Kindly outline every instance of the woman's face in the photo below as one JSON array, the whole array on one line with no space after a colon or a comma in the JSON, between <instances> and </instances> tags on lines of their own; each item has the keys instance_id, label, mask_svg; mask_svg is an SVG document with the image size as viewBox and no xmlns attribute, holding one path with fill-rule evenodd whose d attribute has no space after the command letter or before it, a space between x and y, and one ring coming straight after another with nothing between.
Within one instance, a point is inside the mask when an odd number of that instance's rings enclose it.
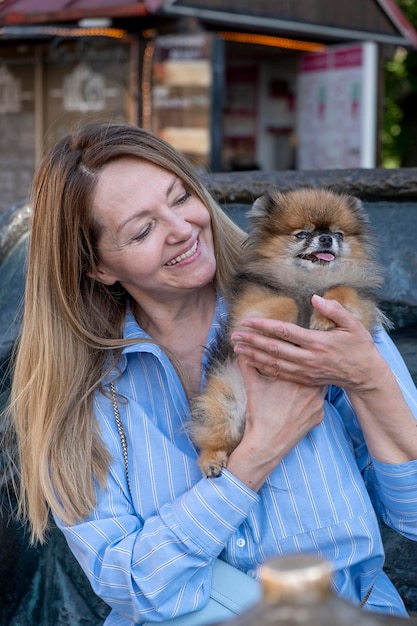
<instances>
[{"instance_id":1,"label":"woman's face","mask_svg":"<svg viewBox=\"0 0 417 626\"><path fill-rule=\"evenodd\" d=\"M144 160L132 158L124 158L106 166L100 173L94 197L92 211L94 219L101 225L101 233L98 243L98 265L94 278L109 286L118 280L138 303L147 298L161 302L207 285L212 281L216 270L210 215L203 203L186 189L183 182L173 173Z\"/></svg>"}]
</instances>

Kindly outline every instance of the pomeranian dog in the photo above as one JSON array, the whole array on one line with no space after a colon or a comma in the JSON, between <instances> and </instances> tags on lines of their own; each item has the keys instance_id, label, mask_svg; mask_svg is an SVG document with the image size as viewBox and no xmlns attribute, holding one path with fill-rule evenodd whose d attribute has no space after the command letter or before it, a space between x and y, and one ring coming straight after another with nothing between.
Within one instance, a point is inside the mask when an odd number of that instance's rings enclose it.
<instances>
[{"instance_id":1,"label":"pomeranian dog","mask_svg":"<svg viewBox=\"0 0 417 626\"><path fill-rule=\"evenodd\" d=\"M233 281L230 299L230 315L227 327L222 330L211 356L206 390L193 402L189 428L190 436L200 451L199 464L205 476L218 476L225 465L230 454L242 438L245 424L246 396L244 385L230 338L232 332L239 329L242 318L255 316L288 321L312 329L328 330L336 326L331 320L324 317L312 307L311 300L313 294L338 301L349 311L358 317L370 332L377 324L386 322L384 316L377 307L377 293L382 281L381 267L374 258L374 236L360 201L354 197L322 189L304 188L280 194L278 190L270 191L256 200L249 214L250 226L242 257L242 264Z\"/></svg>"}]
</instances>

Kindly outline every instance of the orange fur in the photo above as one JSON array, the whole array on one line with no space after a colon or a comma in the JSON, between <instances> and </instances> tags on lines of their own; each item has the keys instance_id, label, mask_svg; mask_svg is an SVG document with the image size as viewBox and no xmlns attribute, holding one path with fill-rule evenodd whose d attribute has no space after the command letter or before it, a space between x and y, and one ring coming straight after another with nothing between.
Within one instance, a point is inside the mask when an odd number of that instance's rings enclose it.
<instances>
[{"instance_id":1,"label":"orange fur","mask_svg":"<svg viewBox=\"0 0 417 626\"><path fill-rule=\"evenodd\" d=\"M242 319L249 316L258 316L286 321L321 330L331 330L335 324L312 309L311 298L315 293L329 299L336 299L348 310L359 318L370 332L376 324L386 321L376 305L376 290L382 280L380 267L373 258L373 234L359 201L355 198L321 189L302 189L285 194L274 190L255 201L251 213L251 227L242 258L242 267L235 277L230 302L230 318L222 344L225 353L215 355L205 392L193 402L190 434L200 451L199 463L204 475L215 476L219 474L229 455L239 442L244 432L246 408L246 397L244 385L230 342L230 334L239 327Z\"/></svg>"}]
</instances>

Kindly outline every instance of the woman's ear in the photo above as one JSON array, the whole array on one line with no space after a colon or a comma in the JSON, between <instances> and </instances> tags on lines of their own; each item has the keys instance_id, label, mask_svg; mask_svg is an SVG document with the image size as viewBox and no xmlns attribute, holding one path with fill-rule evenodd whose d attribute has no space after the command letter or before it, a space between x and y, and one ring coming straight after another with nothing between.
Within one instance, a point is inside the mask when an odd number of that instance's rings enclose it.
<instances>
[{"instance_id":1,"label":"woman's ear","mask_svg":"<svg viewBox=\"0 0 417 626\"><path fill-rule=\"evenodd\" d=\"M110 286L117 282L117 278L107 270L101 266L100 262L94 268L87 272L88 276L94 280L108 286Z\"/></svg>"}]
</instances>

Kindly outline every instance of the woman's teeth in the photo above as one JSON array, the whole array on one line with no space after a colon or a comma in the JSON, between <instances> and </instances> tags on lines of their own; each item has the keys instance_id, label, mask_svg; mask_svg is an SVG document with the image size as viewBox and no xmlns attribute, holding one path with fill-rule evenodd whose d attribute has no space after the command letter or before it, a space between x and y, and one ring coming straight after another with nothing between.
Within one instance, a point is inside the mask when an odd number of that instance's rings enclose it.
<instances>
[{"instance_id":1,"label":"woman's teeth","mask_svg":"<svg viewBox=\"0 0 417 626\"><path fill-rule=\"evenodd\" d=\"M176 264L183 260L188 258L194 254L196 252L198 244L197 240L194 245L185 253L173 259L166 263L167 266L171 266Z\"/></svg>"}]
</instances>

